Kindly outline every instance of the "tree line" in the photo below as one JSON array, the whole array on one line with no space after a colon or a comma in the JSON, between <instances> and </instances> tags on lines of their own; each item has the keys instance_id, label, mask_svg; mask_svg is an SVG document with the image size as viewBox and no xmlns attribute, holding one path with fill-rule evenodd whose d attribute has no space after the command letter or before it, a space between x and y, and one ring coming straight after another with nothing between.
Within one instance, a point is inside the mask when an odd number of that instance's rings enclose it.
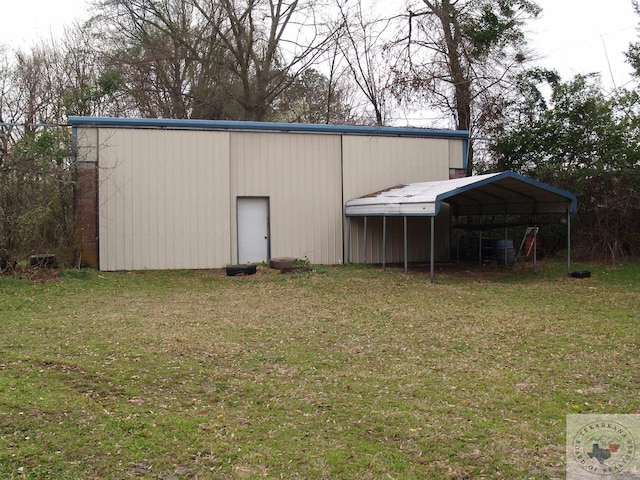
<instances>
[{"instance_id":1,"label":"tree line","mask_svg":"<svg viewBox=\"0 0 640 480\"><path fill-rule=\"evenodd\" d=\"M530 0L415 0L406 4L356 0L93 0L90 20L69 28L62 38L43 41L24 51L0 47L0 267L43 249L71 254L73 217L72 201L75 178L73 150L65 124L68 115L213 119L383 125L393 123L393 112L409 109L428 111L433 117L431 126L469 130L473 138L491 139L471 142L468 173L511 169L576 193L580 202L576 239L585 239L584 255L617 259L638 256L638 231L638 99L636 90L619 90L607 96L594 75L562 81L553 70L532 69L525 28L542 10ZM629 65L640 76L640 44L629 45Z\"/></svg>"}]
</instances>

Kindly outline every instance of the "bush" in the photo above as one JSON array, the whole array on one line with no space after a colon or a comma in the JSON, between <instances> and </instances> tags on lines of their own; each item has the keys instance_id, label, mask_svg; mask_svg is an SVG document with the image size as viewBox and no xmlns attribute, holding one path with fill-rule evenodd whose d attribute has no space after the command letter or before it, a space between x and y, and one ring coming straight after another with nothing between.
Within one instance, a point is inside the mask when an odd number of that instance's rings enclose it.
<instances>
[{"instance_id":1,"label":"bush","mask_svg":"<svg viewBox=\"0 0 640 480\"><path fill-rule=\"evenodd\" d=\"M70 137L64 128L49 128L41 130L29 132L12 145L0 159L0 250L3 254L3 261L9 264L16 260L25 259L35 253L53 253L64 262L71 260L73 221L73 201L74 167Z\"/></svg>"}]
</instances>

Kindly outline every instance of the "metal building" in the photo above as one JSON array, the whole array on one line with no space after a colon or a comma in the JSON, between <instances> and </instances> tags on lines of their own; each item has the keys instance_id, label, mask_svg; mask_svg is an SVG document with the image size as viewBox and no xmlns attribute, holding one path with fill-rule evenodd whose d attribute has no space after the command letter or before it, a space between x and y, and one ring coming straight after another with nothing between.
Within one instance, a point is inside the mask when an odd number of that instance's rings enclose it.
<instances>
[{"instance_id":1,"label":"metal building","mask_svg":"<svg viewBox=\"0 0 640 480\"><path fill-rule=\"evenodd\" d=\"M230 264L265 261L278 256L305 258L316 264L342 264L348 257L355 262L381 262L380 239L372 234L363 245L363 222L347 222L344 212L346 201L396 185L450 179L465 172L468 131L383 127L368 127L223 121L70 117L76 137L80 177L76 201L77 220L76 239L82 263L108 270L172 269L183 268L218 268ZM409 244L408 261L429 261L430 246L423 241L430 225L422 219L412 219L409 228L422 239ZM399 262L404 259L403 224L390 222L386 242L386 262ZM449 255L449 228L440 228L435 243L436 260L447 260ZM435 222L447 227L449 216L445 211Z\"/></svg>"}]
</instances>

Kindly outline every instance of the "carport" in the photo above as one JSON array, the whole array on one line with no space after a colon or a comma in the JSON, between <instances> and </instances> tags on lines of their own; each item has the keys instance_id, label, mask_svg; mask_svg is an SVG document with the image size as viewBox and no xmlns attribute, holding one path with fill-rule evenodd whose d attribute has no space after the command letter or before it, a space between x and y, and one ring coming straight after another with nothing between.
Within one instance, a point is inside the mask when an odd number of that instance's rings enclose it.
<instances>
[{"instance_id":1,"label":"carport","mask_svg":"<svg viewBox=\"0 0 640 480\"><path fill-rule=\"evenodd\" d=\"M451 206L453 216L510 215L530 215L559 214L566 215L567 235L567 268L571 272L571 213L577 213L577 198L571 193L510 171L488 174L449 180L417 183L396 186L347 201L345 205L345 215L350 221L352 217L364 217L365 239L366 244L367 217L383 217L383 256L386 242L386 217L404 217L404 261L405 275L408 271L407 246L407 217L414 216L430 217L430 280L434 282L434 268L435 218L441 210L442 202Z\"/></svg>"}]
</instances>

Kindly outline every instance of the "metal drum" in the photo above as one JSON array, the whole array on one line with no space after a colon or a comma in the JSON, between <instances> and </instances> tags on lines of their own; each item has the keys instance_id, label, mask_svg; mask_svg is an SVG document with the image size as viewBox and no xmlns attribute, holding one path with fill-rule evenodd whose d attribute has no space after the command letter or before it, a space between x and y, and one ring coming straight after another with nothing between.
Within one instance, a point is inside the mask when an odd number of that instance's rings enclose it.
<instances>
[{"instance_id":1,"label":"metal drum","mask_svg":"<svg viewBox=\"0 0 640 480\"><path fill-rule=\"evenodd\" d=\"M496 261L498 265L515 265L515 255L513 243L513 240L497 240L495 249L494 254Z\"/></svg>"}]
</instances>

